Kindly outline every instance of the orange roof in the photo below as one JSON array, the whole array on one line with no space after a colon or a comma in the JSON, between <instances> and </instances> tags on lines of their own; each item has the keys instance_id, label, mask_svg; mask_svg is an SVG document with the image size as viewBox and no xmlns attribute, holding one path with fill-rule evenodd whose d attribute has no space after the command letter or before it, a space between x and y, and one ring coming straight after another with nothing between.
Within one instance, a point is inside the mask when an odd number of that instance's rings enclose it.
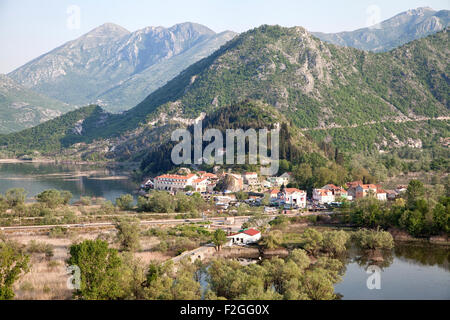
<instances>
[{"instance_id":1,"label":"orange roof","mask_svg":"<svg viewBox=\"0 0 450 320\"><path fill-rule=\"evenodd\" d=\"M364 189L378 189L378 187L376 185L372 184L368 184L364 185L362 185L360 186Z\"/></svg>"},{"instance_id":2,"label":"orange roof","mask_svg":"<svg viewBox=\"0 0 450 320\"><path fill-rule=\"evenodd\" d=\"M207 178L201 178L194 180L193 183L200 183L207 180Z\"/></svg>"},{"instance_id":3,"label":"orange roof","mask_svg":"<svg viewBox=\"0 0 450 320\"><path fill-rule=\"evenodd\" d=\"M347 185L346 183L347 187L355 187L359 185L363 185L363 182L361 181L356 181L352 182L348 182Z\"/></svg>"},{"instance_id":4,"label":"orange roof","mask_svg":"<svg viewBox=\"0 0 450 320\"><path fill-rule=\"evenodd\" d=\"M166 175L162 175L155 178L155 180L158 179L164 179L181 180L187 180L197 175L193 174L190 174L186 176L179 175L175 175L167 174Z\"/></svg>"},{"instance_id":5,"label":"orange roof","mask_svg":"<svg viewBox=\"0 0 450 320\"><path fill-rule=\"evenodd\" d=\"M252 236L256 235L260 233L261 232L255 229L247 229L249 230L244 230L246 231L242 232L248 235Z\"/></svg>"},{"instance_id":6,"label":"orange roof","mask_svg":"<svg viewBox=\"0 0 450 320\"><path fill-rule=\"evenodd\" d=\"M286 187L285 192L289 194L294 193L305 193L305 191L297 189L298 188L287 188Z\"/></svg>"},{"instance_id":7,"label":"orange roof","mask_svg":"<svg viewBox=\"0 0 450 320\"><path fill-rule=\"evenodd\" d=\"M210 173L205 173L201 176L203 177L210 178L217 178L217 175Z\"/></svg>"}]
</instances>

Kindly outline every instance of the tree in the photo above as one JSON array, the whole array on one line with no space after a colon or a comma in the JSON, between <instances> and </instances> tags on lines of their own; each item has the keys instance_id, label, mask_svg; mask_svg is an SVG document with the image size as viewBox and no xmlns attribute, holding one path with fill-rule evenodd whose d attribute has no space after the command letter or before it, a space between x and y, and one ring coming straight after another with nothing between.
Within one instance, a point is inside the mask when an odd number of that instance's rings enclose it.
<instances>
[{"instance_id":1,"label":"tree","mask_svg":"<svg viewBox=\"0 0 450 320\"><path fill-rule=\"evenodd\" d=\"M217 252L218 251L220 251L222 246L227 242L227 236L225 232L221 229L218 229L214 232L213 237L213 243L215 244Z\"/></svg>"},{"instance_id":2,"label":"tree","mask_svg":"<svg viewBox=\"0 0 450 320\"><path fill-rule=\"evenodd\" d=\"M117 206L122 210L131 210L133 206L133 196L129 194L125 194L123 195L122 195L118 198L116 198L116 206Z\"/></svg>"},{"instance_id":3,"label":"tree","mask_svg":"<svg viewBox=\"0 0 450 320\"><path fill-rule=\"evenodd\" d=\"M109 248L107 242L99 240L86 240L80 243L72 245L69 250L71 256L68 260L68 264L78 266L81 272L81 278L80 289L75 292L75 296L81 299L90 300L112 300L121 298L123 295L123 289L120 282L122 262L116 249Z\"/></svg>"},{"instance_id":4,"label":"tree","mask_svg":"<svg viewBox=\"0 0 450 320\"><path fill-rule=\"evenodd\" d=\"M55 208L63 204L65 200L61 195L60 191L52 189L53 190L46 190L37 195L37 201L44 204L50 208Z\"/></svg>"},{"instance_id":5,"label":"tree","mask_svg":"<svg viewBox=\"0 0 450 320\"><path fill-rule=\"evenodd\" d=\"M23 204L25 201L27 193L26 192L23 188L13 188L15 189L11 189L7 190L6 195L5 193L6 200L8 204L10 207L14 207Z\"/></svg>"},{"instance_id":6,"label":"tree","mask_svg":"<svg viewBox=\"0 0 450 320\"><path fill-rule=\"evenodd\" d=\"M136 251L140 249L139 231L140 227L140 220L136 219L131 220L123 219L116 222L115 227L117 231L117 239L121 246L122 250L129 251Z\"/></svg>"},{"instance_id":7,"label":"tree","mask_svg":"<svg viewBox=\"0 0 450 320\"><path fill-rule=\"evenodd\" d=\"M278 248L282 245L283 241L282 231L278 230L274 230L268 233L261 241L262 246L263 246L267 249L274 249Z\"/></svg>"},{"instance_id":8,"label":"tree","mask_svg":"<svg viewBox=\"0 0 450 320\"><path fill-rule=\"evenodd\" d=\"M409 184L407 189L406 194L407 203L409 207L413 207L414 203L419 199L423 197L425 193L425 188L422 182L418 180L411 180Z\"/></svg>"},{"instance_id":9,"label":"tree","mask_svg":"<svg viewBox=\"0 0 450 320\"><path fill-rule=\"evenodd\" d=\"M307 228L302 235L302 243L303 249L309 252L313 255L315 256L322 247L323 245L323 234L318 231L314 229L310 228Z\"/></svg>"},{"instance_id":10,"label":"tree","mask_svg":"<svg viewBox=\"0 0 450 320\"><path fill-rule=\"evenodd\" d=\"M66 205L70 203L70 201L73 197L72 193L69 191L63 190L65 191L61 191L61 195L63 202L64 205Z\"/></svg>"},{"instance_id":11,"label":"tree","mask_svg":"<svg viewBox=\"0 0 450 320\"><path fill-rule=\"evenodd\" d=\"M14 298L13 285L17 281L21 274L28 272L29 268L29 256L25 255L22 251L17 244L0 239L0 300L9 300Z\"/></svg>"}]
</instances>

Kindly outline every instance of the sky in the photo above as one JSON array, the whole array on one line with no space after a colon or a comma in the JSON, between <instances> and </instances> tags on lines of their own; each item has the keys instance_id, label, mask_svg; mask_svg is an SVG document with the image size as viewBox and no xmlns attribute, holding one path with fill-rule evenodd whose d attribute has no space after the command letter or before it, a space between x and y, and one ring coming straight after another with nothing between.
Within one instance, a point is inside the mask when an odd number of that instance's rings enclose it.
<instances>
[{"instance_id":1,"label":"sky","mask_svg":"<svg viewBox=\"0 0 450 320\"><path fill-rule=\"evenodd\" d=\"M240 32L265 24L277 24L283 26L302 26L311 31L334 32L355 30L387 19L401 12L419 7L430 7L436 10L450 9L450 0L277 0L0 0L0 73L7 73L41 55L88 32L94 28L106 22L115 23L133 32L147 26L160 26L169 27L175 24L188 21L202 24L217 32L228 30Z\"/></svg>"}]
</instances>

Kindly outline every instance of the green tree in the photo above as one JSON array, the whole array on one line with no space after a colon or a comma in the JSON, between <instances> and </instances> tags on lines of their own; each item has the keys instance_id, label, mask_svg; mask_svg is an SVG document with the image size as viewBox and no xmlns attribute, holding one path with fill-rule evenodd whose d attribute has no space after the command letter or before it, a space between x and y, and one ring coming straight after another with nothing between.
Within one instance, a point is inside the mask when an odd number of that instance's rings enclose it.
<instances>
[{"instance_id":1,"label":"green tree","mask_svg":"<svg viewBox=\"0 0 450 320\"><path fill-rule=\"evenodd\" d=\"M124 291L120 283L122 261L118 254L117 250L108 247L108 243L100 240L86 240L80 243L72 245L69 250L71 256L68 260L68 264L78 266L81 272L81 282L80 289L75 292L75 296L80 299L91 300L114 300L123 297Z\"/></svg>"},{"instance_id":2,"label":"green tree","mask_svg":"<svg viewBox=\"0 0 450 320\"><path fill-rule=\"evenodd\" d=\"M60 191L52 189L53 190L46 190L37 195L37 201L44 204L50 208L55 208L63 204L65 200L62 196Z\"/></svg>"},{"instance_id":3,"label":"green tree","mask_svg":"<svg viewBox=\"0 0 450 320\"><path fill-rule=\"evenodd\" d=\"M137 219L122 219L115 222L115 227L117 231L117 239L121 246L122 250L129 251L136 251L140 249L140 221Z\"/></svg>"},{"instance_id":4,"label":"green tree","mask_svg":"<svg viewBox=\"0 0 450 320\"><path fill-rule=\"evenodd\" d=\"M122 210L131 210L133 206L133 196L129 194L124 194L117 198L116 199L115 201L117 206Z\"/></svg>"},{"instance_id":5,"label":"green tree","mask_svg":"<svg viewBox=\"0 0 450 320\"><path fill-rule=\"evenodd\" d=\"M422 182L418 180L411 180L409 184L407 189L406 194L407 203L409 207L413 207L414 203L425 195L425 188Z\"/></svg>"},{"instance_id":6,"label":"green tree","mask_svg":"<svg viewBox=\"0 0 450 320\"><path fill-rule=\"evenodd\" d=\"M222 247L227 241L227 236L225 232L221 229L218 229L214 232L213 237L213 243L215 244L217 252L218 251L220 251Z\"/></svg>"},{"instance_id":7,"label":"green tree","mask_svg":"<svg viewBox=\"0 0 450 320\"><path fill-rule=\"evenodd\" d=\"M29 256L25 255L16 243L11 242L0 239L0 300L9 300L14 298L13 285L19 278L24 273L28 272L29 268Z\"/></svg>"},{"instance_id":8,"label":"green tree","mask_svg":"<svg viewBox=\"0 0 450 320\"><path fill-rule=\"evenodd\" d=\"M267 249L274 249L278 248L282 245L283 241L283 236L281 231L279 230L272 230L274 231L270 231L266 236L265 235L261 241L261 245Z\"/></svg>"},{"instance_id":9,"label":"green tree","mask_svg":"<svg viewBox=\"0 0 450 320\"><path fill-rule=\"evenodd\" d=\"M23 188L13 188L15 189L11 189L7 190L6 195L5 193L6 200L8 204L10 207L14 207L19 205L24 204L26 197L27 193L26 192Z\"/></svg>"},{"instance_id":10,"label":"green tree","mask_svg":"<svg viewBox=\"0 0 450 320\"><path fill-rule=\"evenodd\" d=\"M322 233L314 229L310 228L308 228L303 232L302 237L302 245L303 249L309 252L313 255L316 256L322 247L323 245L323 237Z\"/></svg>"}]
</instances>

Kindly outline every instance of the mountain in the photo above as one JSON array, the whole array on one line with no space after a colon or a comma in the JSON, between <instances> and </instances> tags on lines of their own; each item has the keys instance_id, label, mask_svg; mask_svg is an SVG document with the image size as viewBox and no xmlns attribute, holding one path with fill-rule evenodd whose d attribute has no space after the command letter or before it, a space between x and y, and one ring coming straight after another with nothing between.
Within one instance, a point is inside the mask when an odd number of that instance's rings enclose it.
<instances>
[{"instance_id":1,"label":"mountain","mask_svg":"<svg viewBox=\"0 0 450 320\"><path fill-rule=\"evenodd\" d=\"M450 10L435 11L427 7L423 7L401 13L372 27L360 29L355 31L335 33L325 33L315 32L313 34L322 40L338 45L351 47L364 50L368 50L376 52L382 52L391 50L413 40L419 39L443 30L450 25Z\"/></svg>"},{"instance_id":2,"label":"mountain","mask_svg":"<svg viewBox=\"0 0 450 320\"><path fill-rule=\"evenodd\" d=\"M72 109L72 107L64 103L44 96L36 93L20 85L5 75L0 75L0 134L9 133L22 130L34 126L58 116Z\"/></svg>"},{"instance_id":3,"label":"mountain","mask_svg":"<svg viewBox=\"0 0 450 320\"><path fill-rule=\"evenodd\" d=\"M107 23L73 41L67 43L11 72L9 76L20 84L37 92L74 105L85 105L91 103L102 104L107 110L115 112L129 109L141 101L150 93L165 83L193 63L209 55L237 34L230 32L216 33L204 26L192 23L181 23L170 28L156 27L148 27L132 33L118 25Z\"/></svg>"},{"instance_id":4,"label":"mountain","mask_svg":"<svg viewBox=\"0 0 450 320\"><path fill-rule=\"evenodd\" d=\"M139 161L146 158L148 154L166 144L174 128L188 126L198 119L249 100L269 106L289 122L290 127L299 131L297 144L302 145L307 139L311 143L326 141L349 153L387 151L400 146L426 147L449 135L448 122L450 113L448 57L450 53L448 42L448 30L414 41L387 53L373 53L323 42L300 27L284 28L277 26L262 26L237 36L210 56L195 63L132 109L119 115L99 112L96 116L78 124L78 134L73 134L73 126L65 129L69 134L70 152L54 143L50 151L54 154L77 155L77 150L88 150L82 155L93 155L112 159ZM29 131L0 138L0 145L12 150L21 151L36 150L36 145L29 142ZM39 139L46 140L48 136L42 135Z\"/></svg>"}]
</instances>

